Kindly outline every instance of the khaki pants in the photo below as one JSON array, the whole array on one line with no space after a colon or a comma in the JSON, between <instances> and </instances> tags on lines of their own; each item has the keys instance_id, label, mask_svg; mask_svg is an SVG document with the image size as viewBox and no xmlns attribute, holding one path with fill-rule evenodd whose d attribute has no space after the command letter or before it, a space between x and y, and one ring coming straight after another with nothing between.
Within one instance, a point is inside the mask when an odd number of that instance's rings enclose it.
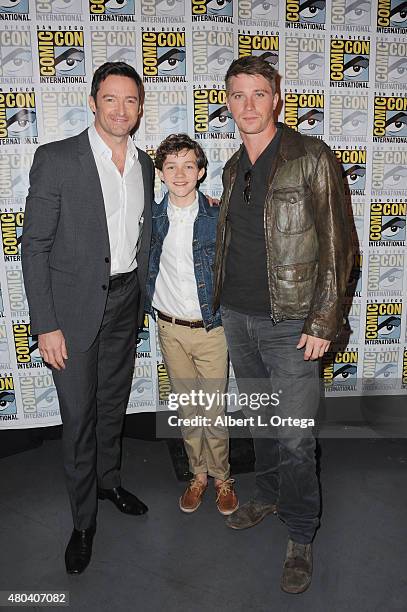
<instances>
[{"instance_id":1,"label":"khaki pants","mask_svg":"<svg viewBox=\"0 0 407 612\"><path fill-rule=\"evenodd\" d=\"M218 327L207 332L204 328L193 329L157 319L159 340L164 361L174 393L189 393L201 390L210 394L222 394L226 391L227 377L227 347L223 327ZM227 426L215 426L216 417L225 415L224 401L215 401L208 411L204 405L179 406L178 413L180 418L189 419L195 416L207 417L211 421L211 425L181 427L185 447L189 460L190 470L193 474L204 473L221 480L226 480L230 475L229 456L229 438Z\"/></svg>"}]
</instances>

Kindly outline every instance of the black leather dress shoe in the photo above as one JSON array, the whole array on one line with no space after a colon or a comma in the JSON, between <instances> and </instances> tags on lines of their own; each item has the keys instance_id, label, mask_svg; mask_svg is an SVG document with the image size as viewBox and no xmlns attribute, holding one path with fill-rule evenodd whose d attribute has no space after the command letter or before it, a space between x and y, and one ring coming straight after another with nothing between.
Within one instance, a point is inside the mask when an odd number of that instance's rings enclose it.
<instances>
[{"instance_id":1,"label":"black leather dress shoe","mask_svg":"<svg viewBox=\"0 0 407 612\"><path fill-rule=\"evenodd\" d=\"M65 552L65 561L67 574L81 574L86 568L91 560L93 538L95 533L95 527L82 530L78 530L74 529Z\"/></svg>"},{"instance_id":2,"label":"black leather dress shoe","mask_svg":"<svg viewBox=\"0 0 407 612\"><path fill-rule=\"evenodd\" d=\"M134 495L121 487L117 487L112 489L98 489L98 495L99 499L108 499L113 502L120 511L126 514L139 515L145 514L148 510L148 507Z\"/></svg>"}]
</instances>

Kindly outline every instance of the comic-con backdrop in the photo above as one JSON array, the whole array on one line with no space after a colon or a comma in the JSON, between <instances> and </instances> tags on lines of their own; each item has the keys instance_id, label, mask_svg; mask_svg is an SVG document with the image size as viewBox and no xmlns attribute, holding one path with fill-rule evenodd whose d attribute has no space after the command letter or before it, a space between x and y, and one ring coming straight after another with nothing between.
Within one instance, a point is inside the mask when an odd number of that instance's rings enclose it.
<instances>
[{"instance_id":1,"label":"comic-con backdrop","mask_svg":"<svg viewBox=\"0 0 407 612\"><path fill-rule=\"evenodd\" d=\"M186 131L201 142L210 162L204 192L220 197L222 166L239 145L237 130L225 104L224 73L233 58L252 54L261 55L283 74L281 119L297 131L324 139L336 153L352 203L355 252L354 269L344 307L346 321L340 341L327 355L323 365L324 384L327 395L407 393L406 285L407 133L407 2L399 0L0 0L0 229L2 238L0 321L0 428L33 427L61 422L51 375L38 354L37 338L32 335L21 270L20 245L29 170L37 145L79 133L93 120L86 106L93 71L104 62L122 60L132 64L144 77L146 91L144 116L135 140L153 157L159 143L168 133ZM156 338L154 322L147 318L139 339L129 412L160 409L170 388ZM161 195L160 181L156 183L157 198Z\"/></svg>"}]
</instances>

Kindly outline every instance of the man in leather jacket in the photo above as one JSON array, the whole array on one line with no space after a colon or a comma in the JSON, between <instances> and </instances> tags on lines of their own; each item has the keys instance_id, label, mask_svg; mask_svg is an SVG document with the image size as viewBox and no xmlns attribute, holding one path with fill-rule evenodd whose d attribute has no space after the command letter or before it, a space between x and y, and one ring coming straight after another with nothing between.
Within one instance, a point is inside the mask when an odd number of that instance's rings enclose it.
<instances>
[{"instance_id":1,"label":"man in leather jacket","mask_svg":"<svg viewBox=\"0 0 407 612\"><path fill-rule=\"evenodd\" d=\"M341 328L343 321L341 304L351 268L352 253L340 167L330 149L320 140L301 134L273 120L279 98L276 88L276 70L260 57L251 56L234 60L225 76L228 108L239 129L243 143L240 149L226 164L223 175L223 193L219 218L214 275L214 309L219 303L231 359L241 394L266 392L275 399L254 414L250 406L242 408L246 414L254 417L251 428L256 456L256 489L253 498L227 519L228 527L242 529L257 525L268 513L276 513L288 525L289 539L281 583L282 590L291 593L301 593L310 585L312 573L312 541L319 523L320 497L315 465L315 441L312 434L312 425L319 403L319 359L323 356Z\"/></svg>"}]
</instances>

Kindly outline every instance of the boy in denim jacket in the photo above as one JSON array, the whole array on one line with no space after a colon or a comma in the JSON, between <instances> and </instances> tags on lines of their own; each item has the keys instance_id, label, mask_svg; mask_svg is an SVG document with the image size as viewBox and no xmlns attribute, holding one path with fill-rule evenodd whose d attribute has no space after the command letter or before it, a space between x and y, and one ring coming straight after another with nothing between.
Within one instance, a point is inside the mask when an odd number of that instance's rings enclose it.
<instances>
[{"instance_id":1,"label":"boy in denim jacket","mask_svg":"<svg viewBox=\"0 0 407 612\"><path fill-rule=\"evenodd\" d=\"M217 507L222 514L229 515L238 508L238 501L230 478L228 430L224 423L220 423L224 417L225 408L221 398L226 389L228 364L226 343L219 311L212 312L213 287L212 268L214 261L218 208L210 206L206 198L196 187L205 172L207 161L201 146L184 133L167 137L157 149L155 164L160 177L169 191L160 203L153 205L153 223L147 291L146 312L157 314L158 333L161 350L173 393L187 393L192 399L191 390L202 390L219 400L199 405L194 400L187 406L179 406L178 415L183 420L201 416L194 424L180 426L193 477L179 501L180 510L187 513L195 512L208 485L208 475L214 478Z\"/></svg>"}]
</instances>

